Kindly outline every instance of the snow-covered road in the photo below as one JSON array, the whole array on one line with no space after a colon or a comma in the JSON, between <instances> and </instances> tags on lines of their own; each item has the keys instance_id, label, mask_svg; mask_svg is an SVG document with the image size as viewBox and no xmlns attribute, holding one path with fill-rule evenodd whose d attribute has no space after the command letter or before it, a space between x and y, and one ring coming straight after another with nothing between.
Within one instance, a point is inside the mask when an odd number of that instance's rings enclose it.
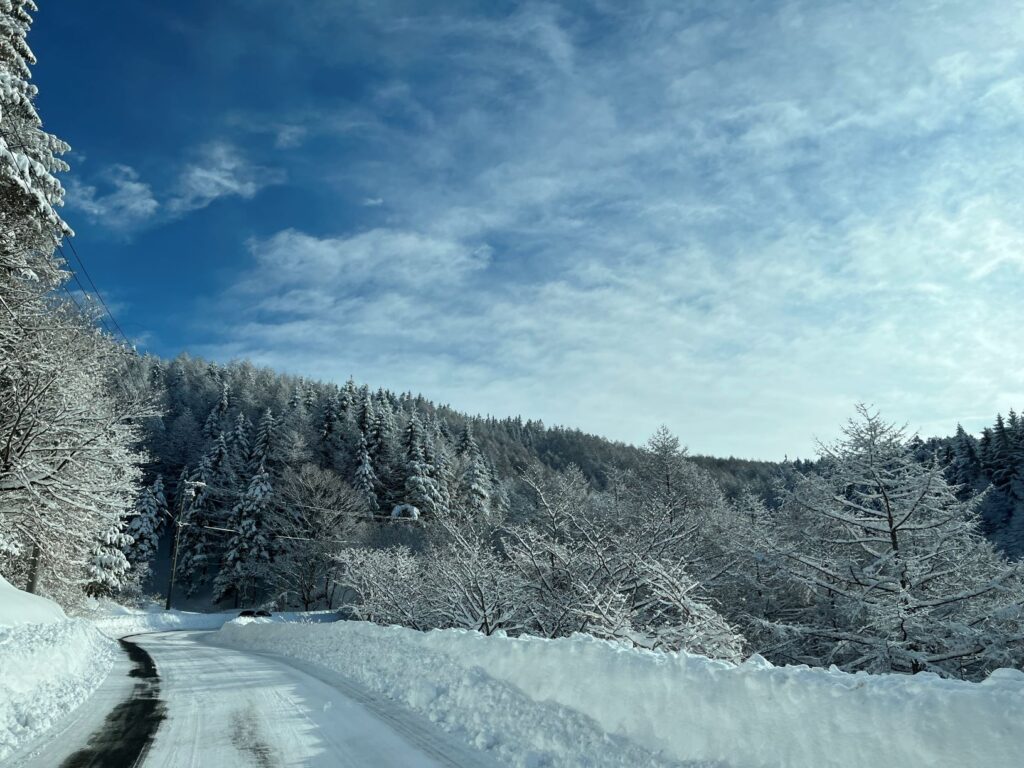
<instances>
[{"instance_id":1,"label":"snow-covered road","mask_svg":"<svg viewBox=\"0 0 1024 768\"><path fill-rule=\"evenodd\" d=\"M134 636L129 639L147 652L156 668L154 677L143 653L135 653L134 664L122 664L86 706L78 719L20 763L27 768L139 765L156 768L260 766L481 766L493 764L485 756L457 742L425 720L370 696L351 682L322 669L267 654L238 651L204 643L207 632L182 631ZM131 682L124 681L131 668Z\"/></svg>"}]
</instances>

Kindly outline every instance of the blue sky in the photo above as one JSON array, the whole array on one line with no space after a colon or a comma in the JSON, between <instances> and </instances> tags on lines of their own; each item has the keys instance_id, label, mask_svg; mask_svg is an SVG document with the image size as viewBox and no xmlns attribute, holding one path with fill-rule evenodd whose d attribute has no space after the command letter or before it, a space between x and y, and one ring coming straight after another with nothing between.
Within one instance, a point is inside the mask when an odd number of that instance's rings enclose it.
<instances>
[{"instance_id":1,"label":"blue sky","mask_svg":"<svg viewBox=\"0 0 1024 768\"><path fill-rule=\"evenodd\" d=\"M31 38L45 126L73 144L66 216L77 232L76 246L126 331L144 348L169 357L183 350L221 360L243 357L299 374L417 391L467 411L530 416L636 442L665 422L696 452L770 458L807 454L864 400L927 434L979 428L1001 410L1024 405L1022 270L1024 266L1024 2L610 2L569 3L373 2L236 0L98 1L86 4L43 2Z\"/></svg>"}]
</instances>

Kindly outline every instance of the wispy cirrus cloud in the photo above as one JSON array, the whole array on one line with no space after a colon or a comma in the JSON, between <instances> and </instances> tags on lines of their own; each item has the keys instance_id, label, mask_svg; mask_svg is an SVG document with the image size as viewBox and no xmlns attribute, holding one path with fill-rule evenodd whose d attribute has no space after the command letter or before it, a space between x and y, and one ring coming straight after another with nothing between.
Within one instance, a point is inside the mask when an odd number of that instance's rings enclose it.
<instances>
[{"instance_id":1,"label":"wispy cirrus cloud","mask_svg":"<svg viewBox=\"0 0 1024 768\"><path fill-rule=\"evenodd\" d=\"M532 415L636 441L667 421L698 451L777 457L810 450L811 438L843 420L856 400L869 400L926 431L949 432L961 418L969 428L1024 400L1020 378L1024 357L1013 342L1024 316L1020 300L1024 245L1024 152L1018 139L1024 124L1024 61L1017 42L1024 29L1022 3L853 5L798 2L679 4L653 1L625 6L528 4L511 13L467 10L397 16L366 4L343 16L356 37L381 41L379 81L345 104L309 106L307 131L345 148L335 183L355 199L387 199L370 222L316 236L291 230L250 244L253 265L241 280L250 293L211 354L242 354L305 373L357 377L401 389L417 389L471 410ZM341 14L326 2L317 4L317 26L296 20L291 37L328 62L340 54Z\"/></svg>"},{"instance_id":2,"label":"wispy cirrus cloud","mask_svg":"<svg viewBox=\"0 0 1024 768\"><path fill-rule=\"evenodd\" d=\"M241 150L229 142L211 142L192 150L193 158L173 173L172 180L158 197L150 182L144 181L137 170L128 165L116 164L104 168L87 184L74 175L68 179L66 201L70 210L81 212L92 222L122 236L128 236L141 229L179 218L189 213L206 207L218 199L234 197L250 200L264 188L284 182L287 174L281 169L252 163Z\"/></svg>"},{"instance_id":3,"label":"wispy cirrus cloud","mask_svg":"<svg viewBox=\"0 0 1024 768\"><path fill-rule=\"evenodd\" d=\"M167 202L168 209L173 213L180 214L204 208L217 199L227 197L253 198L263 188L282 183L286 177L284 170L254 164L234 145L224 142L214 142L201 146L196 153L196 159L185 166L180 173L174 192Z\"/></svg>"},{"instance_id":4,"label":"wispy cirrus cloud","mask_svg":"<svg viewBox=\"0 0 1024 768\"><path fill-rule=\"evenodd\" d=\"M138 173L131 167L124 165L114 165L104 171L97 180L97 185L87 184L72 176L67 180L66 202L73 211L80 211L90 220L117 232L127 232L144 225L157 215L160 207L148 184L140 180Z\"/></svg>"}]
</instances>

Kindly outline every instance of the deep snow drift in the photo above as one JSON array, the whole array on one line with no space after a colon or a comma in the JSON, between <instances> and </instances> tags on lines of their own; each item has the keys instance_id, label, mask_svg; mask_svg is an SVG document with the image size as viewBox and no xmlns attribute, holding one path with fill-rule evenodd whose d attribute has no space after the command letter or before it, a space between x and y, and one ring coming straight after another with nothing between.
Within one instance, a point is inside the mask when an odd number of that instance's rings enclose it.
<instances>
[{"instance_id":1,"label":"deep snow drift","mask_svg":"<svg viewBox=\"0 0 1024 768\"><path fill-rule=\"evenodd\" d=\"M0 577L0 761L24 743L56 725L62 718L83 703L108 674L117 650L116 644L89 622L81 619L68 619L59 606L51 601L16 589Z\"/></svg>"},{"instance_id":2,"label":"deep snow drift","mask_svg":"<svg viewBox=\"0 0 1024 768\"><path fill-rule=\"evenodd\" d=\"M929 674L915 676L854 674L803 667L775 667L758 658L738 666L693 655L649 653L584 636L555 640L491 637L459 630L421 632L354 621L318 626L226 624L214 641L237 648L275 652L330 668L421 713L505 762L516 765L602 764L599 745L579 738L591 717L604 730L670 760L719 762L733 766L791 766L795 768L907 766L1017 768L1024 737L1024 672L1001 669L982 684L945 680ZM558 710L536 718L538 710L556 705ZM551 715L563 716L563 723L551 724ZM605 754L622 747L608 743Z\"/></svg>"},{"instance_id":3,"label":"deep snow drift","mask_svg":"<svg viewBox=\"0 0 1024 768\"><path fill-rule=\"evenodd\" d=\"M33 624L52 623L66 620L66 616L62 609L54 602L45 598L25 592L16 588L0 576L0 627L7 627L25 624Z\"/></svg>"},{"instance_id":4,"label":"deep snow drift","mask_svg":"<svg viewBox=\"0 0 1024 768\"><path fill-rule=\"evenodd\" d=\"M18 590L0 577L0 762L30 740L53 728L88 699L109 673L116 654L120 653L114 639L132 634L170 629L216 629L236 614L206 614L134 610L106 602L96 604L89 618L69 618L57 604L47 599Z\"/></svg>"}]
</instances>

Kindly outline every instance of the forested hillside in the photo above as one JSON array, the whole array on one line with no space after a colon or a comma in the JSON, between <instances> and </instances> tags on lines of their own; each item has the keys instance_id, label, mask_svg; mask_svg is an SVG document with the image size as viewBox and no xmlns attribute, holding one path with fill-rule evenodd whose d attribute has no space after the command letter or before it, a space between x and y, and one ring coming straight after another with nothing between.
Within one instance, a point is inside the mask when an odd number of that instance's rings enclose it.
<instances>
[{"instance_id":1,"label":"forested hillside","mask_svg":"<svg viewBox=\"0 0 1024 768\"><path fill-rule=\"evenodd\" d=\"M76 610L95 595L134 601L176 577L175 599L191 596L196 605L344 610L348 616L420 629L453 628L557 638L580 632L657 651L685 650L735 662L757 652L773 660L878 672L928 672L973 679L1024 661L1024 569L992 546L1019 553L1024 536L1024 425L1014 412L975 439L961 429L953 438L920 441L863 405L815 461L772 463L688 456L679 439L663 427L640 447L530 420L472 416L417 395L295 378L243 362L222 365L182 355L171 362L140 354L101 329L94 312L70 291L63 247L73 232L59 215L66 144L43 130L28 79L32 55L25 42L32 2L0 2L0 463L0 576Z\"/></svg>"},{"instance_id":2,"label":"forested hillside","mask_svg":"<svg viewBox=\"0 0 1024 768\"><path fill-rule=\"evenodd\" d=\"M923 460L935 455L947 466L946 475L949 481L959 486L961 498L979 497L979 512L983 518L985 532L997 545L1011 556L1018 557L1024 554L1024 422L1012 409L1006 418L999 414L991 427L986 427L978 438L969 434L958 424L954 436L913 441L912 448Z\"/></svg>"},{"instance_id":3,"label":"forested hillside","mask_svg":"<svg viewBox=\"0 0 1024 768\"><path fill-rule=\"evenodd\" d=\"M393 512L429 518L465 506L482 516L510 512L510 497L519 491L521 474L534 462L557 471L574 466L597 488L606 488L613 473L637 466L644 454L636 447L522 418L472 417L408 393L400 395L349 381L341 386L287 376L243 362L219 365L183 355L169 363L152 357L136 357L132 379L162 406L161 415L145 421L150 491L139 501L147 512L132 525L146 533L132 560L147 563L157 551L156 534L163 531L166 508L182 507L192 482L204 483L192 510L206 524L226 525L234 505L244 498L255 476L266 470L266 492L293 484L303 468L355 489L364 517L389 520ZM222 532L194 528L185 534L180 554L185 582L194 590L217 573L224 548L229 544ZM731 496L756 487L767 497L780 468L772 463L696 457L694 461L705 466Z\"/></svg>"}]
</instances>

